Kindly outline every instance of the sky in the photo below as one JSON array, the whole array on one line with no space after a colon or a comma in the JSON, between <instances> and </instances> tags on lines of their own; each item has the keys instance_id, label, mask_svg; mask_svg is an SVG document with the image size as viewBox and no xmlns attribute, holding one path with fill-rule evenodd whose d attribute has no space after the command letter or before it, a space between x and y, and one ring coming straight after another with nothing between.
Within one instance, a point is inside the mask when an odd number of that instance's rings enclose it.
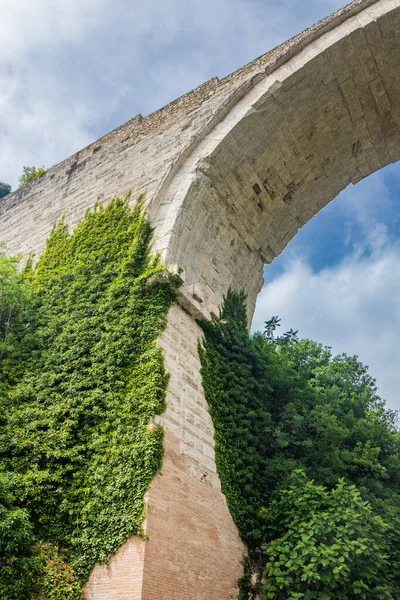
<instances>
[{"instance_id":1,"label":"sky","mask_svg":"<svg viewBox=\"0 0 400 600\"><path fill-rule=\"evenodd\" d=\"M0 180L16 186L23 166L52 166L137 114L146 115L214 76L222 77L344 5L344 0L126 0L7 0L0 0L2 31L0 38ZM332 347L334 353L357 354L377 380L380 392L392 408L400 408L397 340L400 336L400 280L397 276L400 263L400 224L396 208L396 199L400 193L400 167L392 165L344 192L302 229L283 253L265 272L265 286L258 301L252 329L262 329L264 321L274 314L282 318L282 331L294 327L302 337L309 337Z\"/></svg>"}]
</instances>

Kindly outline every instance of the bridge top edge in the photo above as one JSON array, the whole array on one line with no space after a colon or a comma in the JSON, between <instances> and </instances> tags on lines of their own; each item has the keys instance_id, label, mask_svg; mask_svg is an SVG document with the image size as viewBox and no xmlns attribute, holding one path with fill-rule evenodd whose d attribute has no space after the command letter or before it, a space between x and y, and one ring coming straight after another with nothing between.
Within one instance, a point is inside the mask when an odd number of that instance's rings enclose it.
<instances>
[{"instance_id":1,"label":"bridge top edge","mask_svg":"<svg viewBox=\"0 0 400 600\"><path fill-rule=\"evenodd\" d=\"M268 70L280 65L283 58L289 59L294 52L298 52L304 47L328 31L381 0L353 0L353 1L324 18L292 37L243 66L222 78L220 82L223 86L229 83L234 79L241 78L247 74L252 74L263 69Z\"/></svg>"},{"instance_id":2,"label":"bridge top edge","mask_svg":"<svg viewBox=\"0 0 400 600\"><path fill-rule=\"evenodd\" d=\"M93 142L77 152L49 168L43 177L51 176L52 172L59 168L67 168L83 161L101 148L111 147L126 143L133 144L138 138L164 132L189 114L195 111L216 94L225 90L229 90L231 95L257 74L272 72L278 67L322 35L380 0L353 0L353 1L286 41L222 78L214 77L157 110L144 117L139 114ZM34 186L38 184L38 180L34 180L29 184L12 192L7 198L25 196L30 194Z\"/></svg>"}]
</instances>

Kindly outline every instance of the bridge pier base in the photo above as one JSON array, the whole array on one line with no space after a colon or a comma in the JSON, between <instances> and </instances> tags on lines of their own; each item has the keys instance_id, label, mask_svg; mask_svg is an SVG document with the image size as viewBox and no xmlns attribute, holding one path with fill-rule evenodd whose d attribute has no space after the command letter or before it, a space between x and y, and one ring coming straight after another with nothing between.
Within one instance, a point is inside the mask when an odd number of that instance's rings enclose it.
<instances>
[{"instance_id":1,"label":"bridge pier base","mask_svg":"<svg viewBox=\"0 0 400 600\"><path fill-rule=\"evenodd\" d=\"M216 470L214 456L213 428L201 384L200 365L197 346L201 331L195 320L176 303L170 310L167 328L159 341L165 357L165 366L170 375L167 397L167 410L159 419L165 430L164 446L165 452L161 472L156 475L145 497L147 514L144 523L144 531L148 540L132 536L112 558L109 565L97 565L84 589L84 600L236 600L238 595L237 581L242 574L242 560L245 550L229 511Z\"/></svg>"}]
</instances>

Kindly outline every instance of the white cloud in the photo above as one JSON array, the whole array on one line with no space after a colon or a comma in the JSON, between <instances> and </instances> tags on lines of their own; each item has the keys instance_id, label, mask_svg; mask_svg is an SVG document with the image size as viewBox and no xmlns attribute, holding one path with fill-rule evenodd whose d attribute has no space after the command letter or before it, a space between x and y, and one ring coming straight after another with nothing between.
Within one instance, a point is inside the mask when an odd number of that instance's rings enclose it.
<instances>
[{"instance_id":1,"label":"white cloud","mask_svg":"<svg viewBox=\"0 0 400 600\"><path fill-rule=\"evenodd\" d=\"M282 331L291 328L299 329L299 335L332 346L334 353L346 352L351 355L357 354L362 362L369 365L371 374L377 379L380 393L392 408L400 408L400 381L398 341L400 337L400 279L398 275L400 264L400 241L394 244L388 240L385 227L377 224L370 236L369 253L362 252L365 248L358 247L338 265L315 273L307 262L302 260L292 260L286 265L284 273L265 286L260 294L253 323L253 329L262 330L264 321L274 315L282 317Z\"/></svg>"},{"instance_id":2,"label":"white cloud","mask_svg":"<svg viewBox=\"0 0 400 600\"><path fill-rule=\"evenodd\" d=\"M106 5L106 0L59 0L55 3L51 0L1 0L0 4L2 27L2 33L0 37L0 54L2 62L9 61L14 62L16 58L24 56L39 48L51 47L68 42L76 42L86 32L97 24L101 18L102 11Z\"/></svg>"},{"instance_id":3,"label":"white cloud","mask_svg":"<svg viewBox=\"0 0 400 600\"><path fill-rule=\"evenodd\" d=\"M104 133L140 112L146 114L215 75L222 76L266 51L340 5L341 0L313 0L305 6L291 0L283 0L278 4L270 0L127 0L60 0L0 0L2 31L0 38L0 178L15 185L23 165L51 165L68 156Z\"/></svg>"},{"instance_id":4,"label":"white cloud","mask_svg":"<svg viewBox=\"0 0 400 600\"><path fill-rule=\"evenodd\" d=\"M60 0L55 4L49 0L0 0L2 23L2 34L0 38L0 179L12 183L14 187L23 165L50 166L86 145L92 139L85 125L92 123L89 104L84 98L77 100L68 84L68 75L56 70L62 47L67 54L74 45L90 34L91 30L101 22L101 8L104 4L103 0Z\"/></svg>"},{"instance_id":5,"label":"white cloud","mask_svg":"<svg viewBox=\"0 0 400 600\"><path fill-rule=\"evenodd\" d=\"M28 72L24 74L24 78L9 80L8 84L11 88L8 93L0 98L1 130L0 159L0 179L8 181L14 185L22 170L22 165L33 166L50 166L83 147L91 140L85 128L85 122L90 121L87 106L64 102L55 82L47 81ZM42 89L46 87L47 95ZM39 87L41 92L36 93ZM28 90L23 90L26 85Z\"/></svg>"}]
</instances>

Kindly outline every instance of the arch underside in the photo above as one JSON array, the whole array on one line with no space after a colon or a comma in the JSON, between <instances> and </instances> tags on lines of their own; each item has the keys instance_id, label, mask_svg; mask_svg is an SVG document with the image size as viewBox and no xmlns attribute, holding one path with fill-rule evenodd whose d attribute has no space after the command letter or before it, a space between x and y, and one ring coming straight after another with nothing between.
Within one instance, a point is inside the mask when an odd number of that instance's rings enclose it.
<instances>
[{"instance_id":1,"label":"arch underside","mask_svg":"<svg viewBox=\"0 0 400 600\"><path fill-rule=\"evenodd\" d=\"M185 270L186 285L210 311L214 310L229 287L245 289L248 294L250 315L262 283L262 266L277 257L300 228L350 184L355 184L365 177L400 158L400 1L382 0L365 11L323 36L270 76L265 76L210 135L192 162L188 189L174 195L177 215L167 250L167 262L180 264Z\"/></svg>"}]
</instances>

